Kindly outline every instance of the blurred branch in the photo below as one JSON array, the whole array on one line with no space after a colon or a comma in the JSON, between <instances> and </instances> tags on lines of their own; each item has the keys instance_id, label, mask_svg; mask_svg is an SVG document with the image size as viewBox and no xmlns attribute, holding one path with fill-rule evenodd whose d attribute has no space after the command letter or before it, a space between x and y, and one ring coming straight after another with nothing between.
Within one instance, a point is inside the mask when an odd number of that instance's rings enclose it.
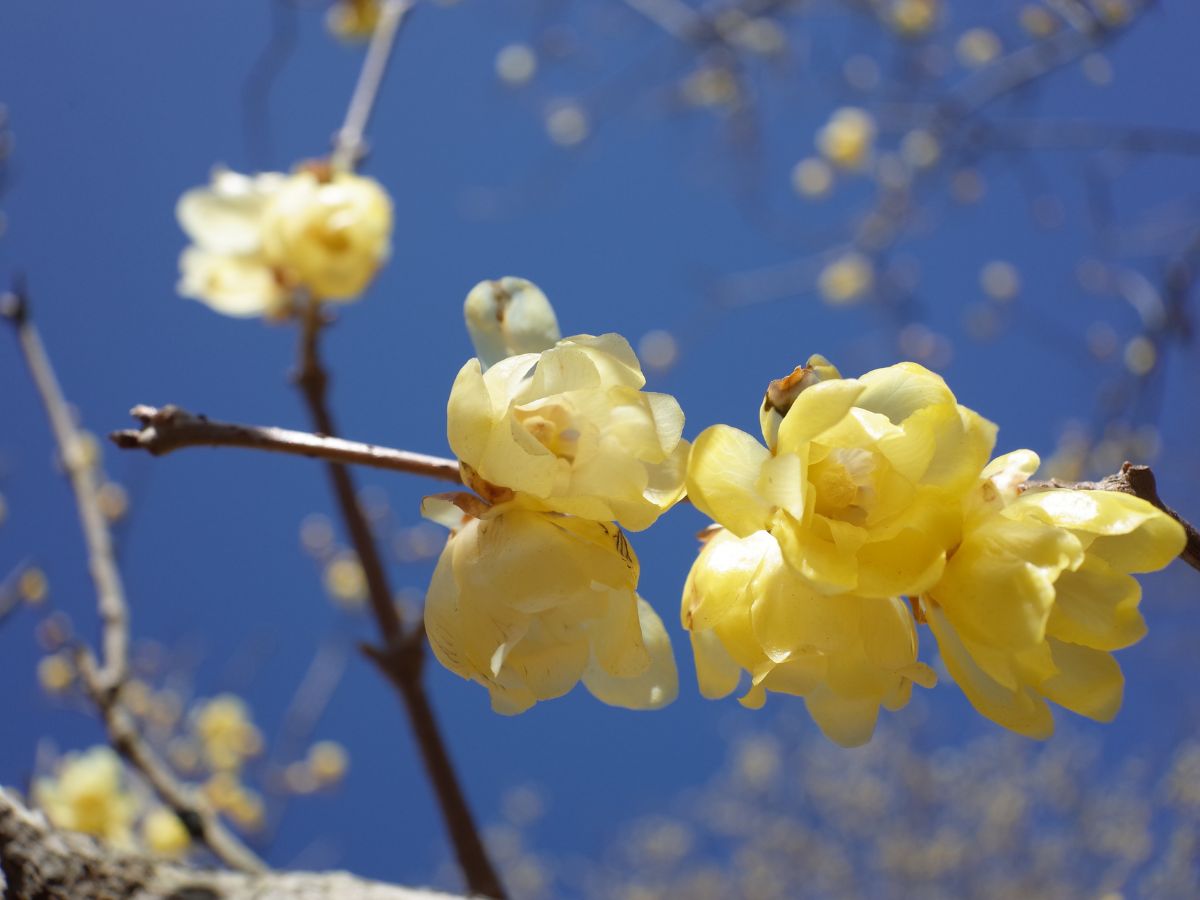
<instances>
[{"instance_id":1,"label":"blurred branch","mask_svg":"<svg viewBox=\"0 0 1200 900\"><path fill-rule=\"evenodd\" d=\"M71 481L82 525L102 628L103 662L98 662L90 650L82 649L77 663L86 691L99 710L114 748L143 775L162 800L174 810L194 838L205 845L226 865L245 872L262 872L267 867L225 826L197 792L181 783L141 736L121 704L121 692L128 674L129 616L124 590L115 559L110 531L99 502L95 463L78 428L36 327L32 322L22 286L0 298L0 313L13 327L29 371L45 407L66 473Z\"/></svg>"},{"instance_id":2,"label":"blurred branch","mask_svg":"<svg viewBox=\"0 0 1200 900\"><path fill-rule=\"evenodd\" d=\"M15 566L12 570L4 579L0 580L0 624L20 606L21 598L18 583L24 571L28 567L28 563L22 562Z\"/></svg>"},{"instance_id":3,"label":"blurred branch","mask_svg":"<svg viewBox=\"0 0 1200 900\"><path fill-rule=\"evenodd\" d=\"M1188 565L1200 571L1200 532L1177 512L1166 505L1158 494L1155 476L1149 466L1125 462L1120 471L1095 482L1063 482L1056 479L1044 481L1029 481L1024 484L1022 491L1037 491L1055 489L1094 490L1117 491L1141 498L1173 518L1183 527L1188 539L1179 558Z\"/></svg>"},{"instance_id":4,"label":"blurred branch","mask_svg":"<svg viewBox=\"0 0 1200 900\"><path fill-rule=\"evenodd\" d=\"M364 646L364 651L401 695L459 863L471 892L500 899L506 896L498 876L487 855L424 688L425 632L420 622L406 632L394 602L394 596L366 516L359 505L350 470L340 462L326 462L333 490L353 547L364 570L372 612L382 640L382 647ZM327 398L328 376L319 356L319 339L326 322L319 303L311 300L306 310L301 333L299 369L293 378L304 397L317 432L333 437L337 433Z\"/></svg>"},{"instance_id":5,"label":"blurred branch","mask_svg":"<svg viewBox=\"0 0 1200 900\"><path fill-rule=\"evenodd\" d=\"M330 161L337 168L353 169L366 153L365 131L371 117L399 30L416 0L384 0L344 122L334 138L334 148Z\"/></svg>"},{"instance_id":6,"label":"blurred branch","mask_svg":"<svg viewBox=\"0 0 1200 900\"><path fill-rule=\"evenodd\" d=\"M305 900L450 900L450 895L362 880L346 873L240 873L195 869L155 857L115 849L80 833L55 829L42 815L26 808L14 793L0 788L0 885L5 897L53 900L88 897L152 897L201 900L230 900L250 897Z\"/></svg>"},{"instance_id":7,"label":"blurred branch","mask_svg":"<svg viewBox=\"0 0 1200 900\"><path fill-rule=\"evenodd\" d=\"M189 446L238 447L290 454L340 463L360 464L386 470L420 475L461 484L461 474L456 460L321 435L269 426L246 425L212 420L171 405L158 408L139 404L130 413L142 422L141 427L113 432L109 437L121 449L143 449L157 457Z\"/></svg>"}]
</instances>

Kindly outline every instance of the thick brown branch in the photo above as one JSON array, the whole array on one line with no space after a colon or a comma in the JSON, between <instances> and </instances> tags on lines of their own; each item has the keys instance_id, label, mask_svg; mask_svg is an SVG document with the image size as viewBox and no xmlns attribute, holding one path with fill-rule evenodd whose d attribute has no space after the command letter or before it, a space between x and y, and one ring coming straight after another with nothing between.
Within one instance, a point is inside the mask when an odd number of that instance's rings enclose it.
<instances>
[{"instance_id":1,"label":"thick brown branch","mask_svg":"<svg viewBox=\"0 0 1200 900\"><path fill-rule=\"evenodd\" d=\"M1175 519L1185 530L1187 541L1179 559L1200 572L1200 533L1192 524L1163 502L1157 491L1156 479L1150 467L1145 465L1135 465L1126 461L1120 471L1095 482L1063 482L1055 479L1044 481L1029 481L1023 487L1024 491L1057 489L1100 490L1117 491L1133 495L1145 500Z\"/></svg>"},{"instance_id":2,"label":"thick brown branch","mask_svg":"<svg viewBox=\"0 0 1200 900\"><path fill-rule=\"evenodd\" d=\"M126 449L143 449L154 455L163 455L182 448L202 446L221 447L238 447L291 454L334 462L364 465L387 470L419 475L461 484L459 465L455 460L333 437L269 426L258 426L215 421L171 405L158 408L139 404L130 413L142 423L140 428L113 432L109 437L117 446Z\"/></svg>"},{"instance_id":3,"label":"thick brown branch","mask_svg":"<svg viewBox=\"0 0 1200 900\"><path fill-rule=\"evenodd\" d=\"M180 782L141 736L121 704L121 691L128 674L129 617L126 599L115 557L111 532L98 500L99 483L95 462L88 452L39 335L28 314L28 306L22 293L11 293L0 299L0 313L11 322L49 419L67 473L71 481L84 532L102 626L103 664L98 663L90 651L80 652L79 669L86 691L100 712L113 746L131 766L139 770L162 800L176 812L196 840L204 844L226 865L245 872L263 872L266 867L225 825L201 797Z\"/></svg>"},{"instance_id":4,"label":"thick brown branch","mask_svg":"<svg viewBox=\"0 0 1200 900\"><path fill-rule=\"evenodd\" d=\"M327 469L341 514L365 573L370 603L382 640L382 648L363 647L399 693L411 723L426 770L432 784L459 863L472 893L500 899L507 896L486 852L426 694L423 679L425 652L424 626L418 622L406 633L396 609L385 570L366 517L359 505L350 470L340 462L327 461ZM319 304L313 301L307 308L301 337L299 368L294 378L307 403L316 431L333 437L337 432L327 399L328 377L319 357L319 338L325 323Z\"/></svg>"},{"instance_id":5,"label":"thick brown branch","mask_svg":"<svg viewBox=\"0 0 1200 900\"><path fill-rule=\"evenodd\" d=\"M0 893L13 900L72 900L91 897L190 898L221 900L264 898L307 900L450 900L450 895L362 880L346 873L270 873L250 874L196 869L146 855L114 849L82 834L54 829L42 815L26 808L15 794L0 788Z\"/></svg>"}]
</instances>

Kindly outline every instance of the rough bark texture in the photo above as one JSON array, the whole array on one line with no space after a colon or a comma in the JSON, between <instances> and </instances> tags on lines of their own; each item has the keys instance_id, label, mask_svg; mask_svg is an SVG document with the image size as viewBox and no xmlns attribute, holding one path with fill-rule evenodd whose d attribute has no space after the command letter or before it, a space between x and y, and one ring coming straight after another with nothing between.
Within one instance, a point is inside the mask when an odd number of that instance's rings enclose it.
<instances>
[{"instance_id":1,"label":"rough bark texture","mask_svg":"<svg viewBox=\"0 0 1200 900\"><path fill-rule=\"evenodd\" d=\"M27 809L13 793L0 788L0 887L6 900L127 900L310 900L451 900L451 895L366 881L346 873L271 873L252 875L223 871L196 869L138 854L114 850L84 835L54 829L41 814Z\"/></svg>"}]
</instances>

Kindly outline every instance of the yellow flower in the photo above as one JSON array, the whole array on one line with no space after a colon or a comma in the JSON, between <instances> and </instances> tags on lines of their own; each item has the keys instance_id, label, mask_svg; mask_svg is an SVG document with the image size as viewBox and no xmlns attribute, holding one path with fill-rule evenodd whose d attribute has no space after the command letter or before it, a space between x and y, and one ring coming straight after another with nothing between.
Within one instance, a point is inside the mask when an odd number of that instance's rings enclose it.
<instances>
[{"instance_id":1,"label":"yellow flower","mask_svg":"<svg viewBox=\"0 0 1200 900\"><path fill-rule=\"evenodd\" d=\"M367 41L372 35L378 22L381 10L379 0L336 0L326 14L326 28L336 37L347 42Z\"/></svg>"},{"instance_id":2,"label":"yellow flower","mask_svg":"<svg viewBox=\"0 0 1200 900\"><path fill-rule=\"evenodd\" d=\"M169 858L179 858L186 854L191 844L191 839L185 826L174 812L164 807L158 807L147 814L141 823L141 841L144 846L155 854Z\"/></svg>"},{"instance_id":3,"label":"yellow flower","mask_svg":"<svg viewBox=\"0 0 1200 900\"><path fill-rule=\"evenodd\" d=\"M250 177L222 168L216 168L209 187L191 189L183 194L176 207L177 220L192 242L180 258L181 279L178 288L180 295L203 301L216 311L233 316L275 315L284 311L290 294L263 248L262 221L267 206L286 178L282 173L265 173Z\"/></svg>"},{"instance_id":4,"label":"yellow flower","mask_svg":"<svg viewBox=\"0 0 1200 900\"><path fill-rule=\"evenodd\" d=\"M258 754L262 749L262 735L252 721L247 705L238 697L231 694L222 694L198 705L192 715L192 728L201 745L206 762L214 771L237 771L245 760Z\"/></svg>"},{"instance_id":5,"label":"yellow flower","mask_svg":"<svg viewBox=\"0 0 1200 900\"><path fill-rule=\"evenodd\" d=\"M930 668L917 661L917 640L914 620L907 604L898 598L868 598L852 595L825 596L815 591L784 559L776 539L762 530L740 539L722 529L709 538L692 568L683 595L682 622L690 634L701 693L710 699L725 696L737 688L743 670L750 674L750 684L741 702L752 709L762 706L767 691L804 696L809 712L827 737L846 747L865 743L872 735L880 705L895 711L907 704L914 682L931 688L936 680Z\"/></svg>"},{"instance_id":6,"label":"yellow flower","mask_svg":"<svg viewBox=\"0 0 1200 900\"><path fill-rule=\"evenodd\" d=\"M388 256L392 218L391 203L384 189L370 179L313 165L289 175L270 173L249 176L217 168L210 186L186 191L177 205L177 219L193 243L181 254L179 291L183 296L199 299L217 311L232 316L278 316L286 313L294 291L303 291L320 300L349 300L359 295Z\"/></svg>"},{"instance_id":7,"label":"yellow flower","mask_svg":"<svg viewBox=\"0 0 1200 900\"><path fill-rule=\"evenodd\" d=\"M274 195L264 214L264 246L269 257L278 261L289 277L316 298L324 300L353 300L362 292L389 255L392 224L392 204L387 194L375 180L346 172L321 170L310 166L289 176Z\"/></svg>"},{"instance_id":8,"label":"yellow flower","mask_svg":"<svg viewBox=\"0 0 1200 900\"><path fill-rule=\"evenodd\" d=\"M307 768L318 785L331 785L344 779L349 766L349 756L345 748L338 742L326 740L315 743L309 750L307 760Z\"/></svg>"},{"instance_id":9,"label":"yellow flower","mask_svg":"<svg viewBox=\"0 0 1200 900\"><path fill-rule=\"evenodd\" d=\"M871 157L876 130L874 120L868 112L859 108L845 107L837 110L817 134L816 143L818 150L832 163L839 168L856 170L864 167Z\"/></svg>"},{"instance_id":10,"label":"yellow flower","mask_svg":"<svg viewBox=\"0 0 1200 900\"><path fill-rule=\"evenodd\" d=\"M930 31L936 22L938 9L936 0L893 0L889 10L889 15L892 26L901 35L907 37L918 37Z\"/></svg>"},{"instance_id":11,"label":"yellow flower","mask_svg":"<svg viewBox=\"0 0 1200 900\"><path fill-rule=\"evenodd\" d=\"M449 502L444 496L426 498L423 513L455 528L434 570L425 606L425 627L436 657L451 671L488 688L494 710L504 714L521 713L540 701L565 695L581 680L593 695L607 704L637 709L655 709L672 702L677 692L677 676L668 636L656 612L636 594L639 564L622 532L611 524L535 511L508 504L487 508L473 497L459 495ZM464 515L454 501L472 511Z\"/></svg>"},{"instance_id":12,"label":"yellow flower","mask_svg":"<svg viewBox=\"0 0 1200 900\"><path fill-rule=\"evenodd\" d=\"M645 380L636 356L624 338L610 333L599 337L581 335L564 339L540 355L528 353L505 359L483 372L478 358L468 361L456 378L448 403L448 437L468 484L488 500L508 499L512 491L523 505L600 521L615 520L632 531L646 528L681 497L689 443L681 439L684 416L676 400L670 395L642 391Z\"/></svg>"},{"instance_id":13,"label":"yellow flower","mask_svg":"<svg viewBox=\"0 0 1200 900\"><path fill-rule=\"evenodd\" d=\"M34 784L33 793L35 801L55 826L89 834L116 845L128 847L132 845L131 827L139 806L124 782L122 765L116 754L109 747L98 746L80 754L68 754L59 766L55 778L39 778Z\"/></svg>"},{"instance_id":14,"label":"yellow flower","mask_svg":"<svg viewBox=\"0 0 1200 900\"><path fill-rule=\"evenodd\" d=\"M871 291L874 283L874 268L870 258L858 251L850 251L837 258L824 267L818 277L818 290L825 301L833 306L849 305L861 299Z\"/></svg>"},{"instance_id":15,"label":"yellow flower","mask_svg":"<svg viewBox=\"0 0 1200 900\"><path fill-rule=\"evenodd\" d=\"M539 353L552 347L559 341L561 334L553 307L536 285L524 279L508 276L495 280L482 281L469 292L464 305L465 322L482 369L486 369L507 357L527 353Z\"/></svg>"},{"instance_id":16,"label":"yellow flower","mask_svg":"<svg viewBox=\"0 0 1200 900\"><path fill-rule=\"evenodd\" d=\"M1111 720L1121 705L1124 676L1110 653L1139 641L1147 628L1138 610L1141 588L1130 574L1161 569L1180 553L1186 540L1181 525L1145 501L1119 492L1057 489L1019 493L1020 487L1035 471L1040 460L1026 449L998 457L984 471L976 489L964 500L964 539L951 554L941 579L921 596L921 604L949 671L978 712L1012 730L1034 738L1047 738L1055 727L1047 700L1100 722Z\"/></svg>"},{"instance_id":17,"label":"yellow flower","mask_svg":"<svg viewBox=\"0 0 1200 900\"><path fill-rule=\"evenodd\" d=\"M962 496L973 486L992 448L996 427L959 403L940 377L914 363L901 363L852 379L842 378L822 357L813 357L807 366L772 384L763 405L762 424L766 448L749 434L723 424L708 428L695 440L688 465L687 492L696 507L741 538L766 529L778 540L785 558L815 590L828 595L848 593L877 598L912 595L932 586L941 575L946 553L959 540Z\"/></svg>"}]
</instances>

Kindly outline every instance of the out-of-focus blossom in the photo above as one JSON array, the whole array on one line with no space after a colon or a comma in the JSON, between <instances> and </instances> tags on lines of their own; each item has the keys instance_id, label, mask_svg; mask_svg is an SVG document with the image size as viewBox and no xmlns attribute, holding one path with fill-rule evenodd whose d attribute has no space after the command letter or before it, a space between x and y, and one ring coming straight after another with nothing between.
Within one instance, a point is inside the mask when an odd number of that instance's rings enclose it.
<instances>
[{"instance_id":1,"label":"out-of-focus blossom","mask_svg":"<svg viewBox=\"0 0 1200 900\"><path fill-rule=\"evenodd\" d=\"M750 685L740 702L755 709L764 703L767 691L803 696L810 713L827 737L844 746L865 744L873 732L880 706L894 710L908 703L913 682L931 688L936 680L931 670L917 660L916 626L908 606L899 598L866 598L849 594L826 596L816 591L784 559L775 537L762 530L740 539L722 529L708 539L689 574L683 597L682 622L690 633L700 690L708 698L723 697L736 689L743 671L750 675Z\"/></svg>"},{"instance_id":2,"label":"out-of-focus blossom","mask_svg":"<svg viewBox=\"0 0 1200 900\"><path fill-rule=\"evenodd\" d=\"M368 40L372 35L379 20L381 9L380 0L334 0L326 15L326 26L331 33L340 39L349 42L360 42Z\"/></svg>"},{"instance_id":3,"label":"out-of-focus blossom","mask_svg":"<svg viewBox=\"0 0 1200 900\"><path fill-rule=\"evenodd\" d=\"M938 0L892 0L887 9L887 20L897 33L905 37L919 37L928 34L937 23L938 7Z\"/></svg>"},{"instance_id":4,"label":"out-of-focus blossom","mask_svg":"<svg viewBox=\"0 0 1200 900\"><path fill-rule=\"evenodd\" d=\"M532 47L522 43L515 43L504 46L497 54L494 65L497 76L503 83L512 87L518 87L528 84L537 72L537 57Z\"/></svg>"},{"instance_id":5,"label":"out-of-focus blossom","mask_svg":"<svg viewBox=\"0 0 1200 900\"><path fill-rule=\"evenodd\" d=\"M109 747L99 746L78 754L69 754L61 761L54 776L36 779L33 789L34 800L55 826L88 834L120 847L132 847L132 826L138 812L138 803L126 784L120 759Z\"/></svg>"},{"instance_id":6,"label":"out-of-focus blossom","mask_svg":"<svg viewBox=\"0 0 1200 900\"><path fill-rule=\"evenodd\" d=\"M157 807L149 812L143 819L141 826L141 842L147 849L156 854L167 858L176 859L183 857L191 847L191 839L184 824L174 812L164 807Z\"/></svg>"},{"instance_id":7,"label":"out-of-focus blossom","mask_svg":"<svg viewBox=\"0 0 1200 900\"><path fill-rule=\"evenodd\" d=\"M242 699L232 694L221 694L198 705L192 712L192 729L200 744L205 760L213 770L235 772L240 769L246 760L257 755L262 751L263 743L261 733L252 721L248 707Z\"/></svg>"},{"instance_id":8,"label":"out-of-focus blossom","mask_svg":"<svg viewBox=\"0 0 1200 900\"><path fill-rule=\"evenodd\" d=\"M819 130L815 144L823 156L840 169L859 170L865 167L872 155L876 131L874 119L867 111L854 107L846 107L836 110L828 122Z\"/></svg>"},{"instance_id":9,"label":"out-of-focus blossom","mask_svg":"<svg viewBox=\"0 0 1200 900\"><path fill-rule=\"evenodd\" d=\"M193 243L181 254L179 293L204 302L217 311L234 316L278 316L286 313L294 293L303 292L319 300L352 300L359 295L389 255L393 208L385 191L372 179L314 164L289 175L270 173L249 176L218 168L209 186L186 191L177 205L177 219Z\"/></svg>"},{"instance_id":10,"label":"out-of-focus blossom","mask_svg":"<svg viewBox=\"0 0 1200 900\"><path fill-rule=\"evenodd\" d=\"M834 182L834 173L832 168L824 159L816 157L811 157L800 160L794 167L791 174L791 181L794 190L803 197L818 198L826 196L830 191Z\"/></svg>"},{"instance_id":11,"label":"out-of-focus blossom","mask_svg":"<svg viewBox=\"0 0 1200 900\"><path fill-rule=\"evenodd\" d=\"M1058 489L1020 492L1039 464L1037 455L1026 449L1001 456L988 465L974 490L964 500L963 540L954 549L938 582L925 591L920 602L950 673L979 712L1011 730L1036 738L1047 738L1054 729L1048 700L1094 720L1109 721L1119 710L1123 693L1123 675L1110 652L1132 645L1147 629L1138 609L1141 587L1131 574L1162 569L1182 551L1186 539L1181 525L1142 499L1120 492Z\"/></svg>"},{"instance_id":12,"label":"out-of-focus blossom","mask_svg":"<svg viewBox=\"0 0 1200 900\"><path fill-rule=\"evenodd\" d=\"M829 262L820 272L817 283L818 290L821 296L828 304L836 306L849 305L862 299L872 290L874 283L874 266L869 257L859 251L849 251Z\"/></svg>"},{"instance_id":13,"label":"out-of-focus blossom","mask_svg":"<svg viewBox=\"0 0 1200 900\"><path fill-rule=\"evenodd\" d=\"M978 68L989 64L999 57L1002 48L999 37L991 30L984 28L973 28L964 32L959 38L955 46L955 53L960 63L964 66L970 68Z\"/></svg>"}]
</instances>

